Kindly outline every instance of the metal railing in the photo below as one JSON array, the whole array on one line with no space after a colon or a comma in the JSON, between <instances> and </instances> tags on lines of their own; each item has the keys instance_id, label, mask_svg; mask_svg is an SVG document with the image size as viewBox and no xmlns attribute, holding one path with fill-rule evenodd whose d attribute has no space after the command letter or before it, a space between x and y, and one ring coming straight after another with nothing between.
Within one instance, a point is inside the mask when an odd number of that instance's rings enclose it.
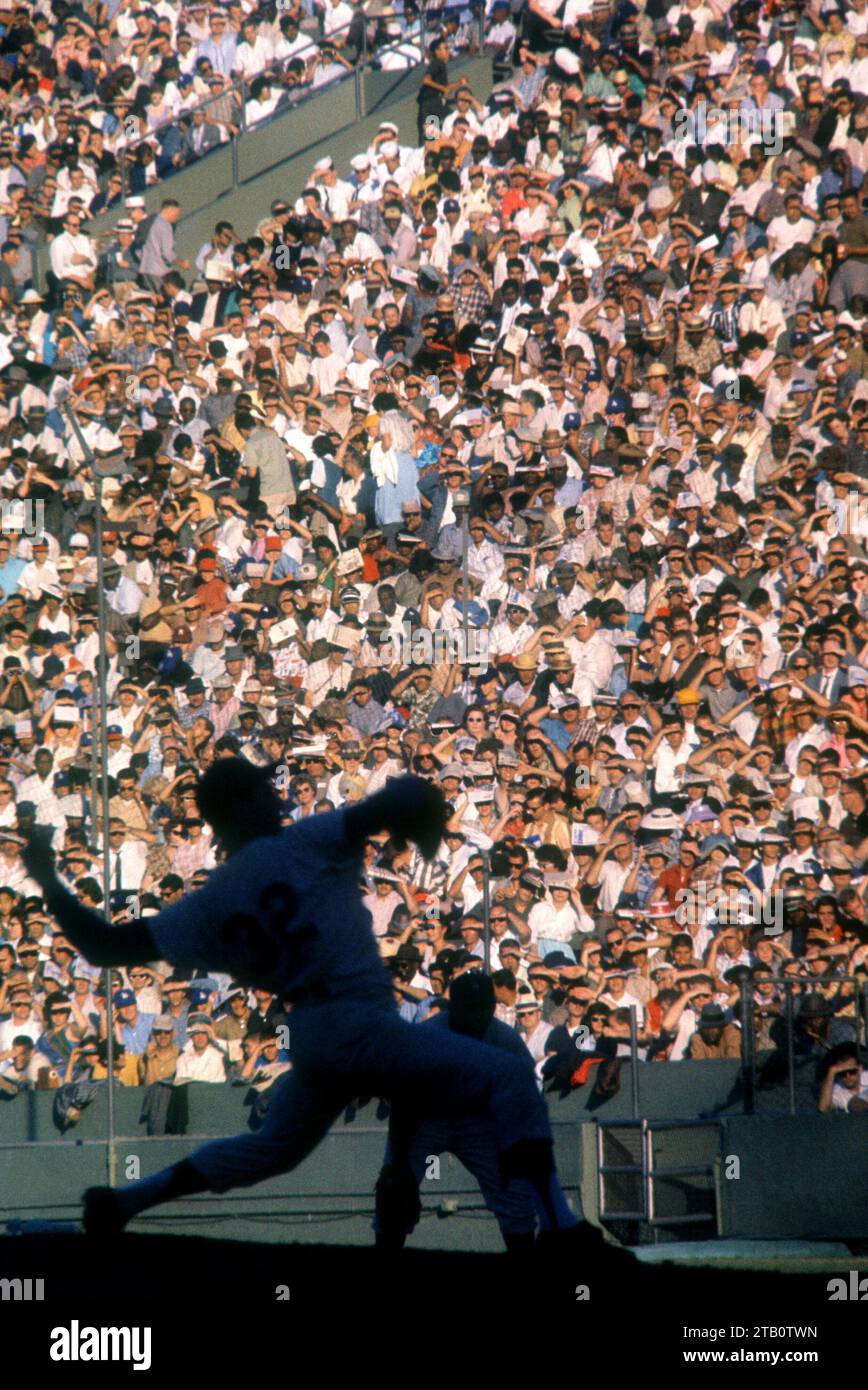
<instances>
[{"instance_id":1,"label":"metal railing","mask_svg":"<svg viewBox=\"0 0 868 1390\"><path fill-rule=\"evenodd\" d=\"M250 89L260 76L280 82L285 77L292 62L302 58L307 64L323 44L345 37L353 26L352 22L327 34L323 31L287 59L267 66L253 77L241 77L228 82L217 96L209 96L175 116L159 123L146 133L126 143L117 153L122 182L121 198L128 196L128 172L132 153L145 145L160 141L170 130L191 124L195 113L208 111L219 103L230 102L236 109L238 122L212 121L222 129L224 124L229 127L229 135L208 150L168 171L164 178L190 167L229 145L232 153L233 188L238 187L239 145L251 130L260 129L272 119L300 106L326 89L353 78L356 92L356 118L363 117L360 74L381 56L412 40L404 39L378 49L376 55L369 54L368 25L362 25L362 47L342 76L337 74L330 82L314 86L312 81L299 86L296 97L291 86L284 88L282 95L289 96L289 101L278 105L270 115L248 126L246 107Z\"/></svg>"},{"instance_id":2,"label":"metal railing","mask_svg":"<svg viewBox=\"0 0 868 1390\"><path fill-rule=\"evenodd\" d=\"M839 992L837 998L825 999L830 1007L829 1017L841 1019L852 1024L855 1046L868 1049L868 980L863 976L837 974L814 977L777 977L774 988L785 995L781 1011L769 1010L769 1015L784 1024L784 1041L781 1047L780 1034L773 1048L757 1048L756 1014L763 1011L756 998L754 985L749 981L742 982L739 1002L741 1045L741 1101L743 1114L755 1114L757 1086L759 1076L758 1053L786 1053L787 1114L796 1115L796 1029L799 1019L796 1001L800 996L822 994L822 988L833 984ZM636 1008L629 1007L630 1020L629 1053L624 1059L629 1064L631 1076L631 1108L634 1121L639 1119L641 1107L638 1031ZM842 985L854 986L849 996L840 995Z\"/></svg>"},{"instance_id":3,"label":"metal railing","mask_svg":"<svg viewBox=\"0 0 868 1390\"><path fill-rule=\"evenodd\" d=\"M784 992L784 1006L782 1011L768 1010L769 1016L784 1023L787 1088L787 1110L790 1115L796 1115L796 1057L795 1052L796 1026L800 1021L796 1000L807 995L820 995L830 1007L829 1018L852 1023L855 1047L860 1048L868 1046L868 983L864 976L835 974L815 977L780 977L775 980L775 990ZM755 1113L758 1074L756 1014L764 1011L754 995L754 985L746 980L740 987L741 1066L743 1114ZM839 994L827 998L822 991L828 985L836 986ZM853 985L852 993L847 997L840 994L841 985ZM818 1038L817 1042L831 1050L831 1045ZM767 1052L782 1050L777 1046L772 1049L761 1049Z\"/></svg>"},{"instance_id":4,"label":"metal railing","mask_svg":"<svg viewBox=\"0 0 868 1390\"><path fill-rule=\"evenodd\" d=\"M215 121L221 128L229 126L229 134L210 149L165 171L160 181L186 169L229 145L231 152L233 189L239 185L239 150L250 131L263 129L270 121L300 107L326 90L353 79L356 119L361 121L367 114L366 92L362 78L366 71L394 71L397 77L424 63L430 34L434 23L446 13L445 5L420 11L415 23L400 37L372 49L368 22L361 27L361 46L344 72L317 86L311 81L299 85L282 87L281 100L275 110L252 125L248 125L247 104L251 86L262 76L282 84L291 63L300 57L308 62L322 45L348 35L353 22L328 33L322 32L291 57L268 66L253 77L242 77L228 83L219 94L207 97L127 143L117 153L122 182L121 199L129 195L129 167L132 153L144 145L159 142L171 129L191 124L194 114L208 111L218 103L231 102L237 109L238 121ZM404 68L382 68L382 59L411 47L419 50L416 64L408 62ZM485 13L483 6L473 7L475 42L467 52L482 51Z\"/></svg>"},{"instance_id":5,"label":"metal railing","mask_svg":"<svg viewBox=\"0 0 868 1390\"><path fill-rule=\"evenodd\" d=\"M599 1121L596 1126L596 1159L597 1207L600 1220L621 1221L640 1221L654 1227L684 1225L717 1221L717 1204L714 1183L715 1161L719 1158L721 1122L697 1119L689 1120L652 1121L647 1119L615 1121ZM662 1166L656 1161L655 1136L662 1133L704 1129L714 1136L713 1151L705 1161ZM659 1211L654 1184L663 1181L680 1181L689 1178L708 1179L711 1210L696 1210L679 1214L661 1215ZM606 1151L608 1139L617 1129L637 1136L639 1143L639 1155L633 1162L610 1162ZM639 1204L634 1210L607 1204L615 1185L609 1180L631 1178L638 1181Z\"/></svg>"},{"instance_id":6,"label":"metal railing","mask_svg":"<svg viewBox=\"0 0 868 1390\"><path fill-rule=\"evenodd\" d=\"M268 115L249 126L247 119L247 95L255 78L239 78L230 82L219 94L206 97L126 143L116 152L122 188L116 199L97 216L107 222L97 235L102 244L111 240L113 220L123 215L124 200L133 192L129 181L131 156L143 143L151 144L172 128L191 123L195 112L206 112L218 102L232 100L238 107L239 124L237 133L161 172L160 184L199 165L229 148L231 167L231 183L217 192L210 188L204 201L190 203L186 197L181 223L195 216L218 198L250 181L242 176L240 155L250 134L260 135L268 126L329 91L353 81L355 121L363 120L369 113L369 94L364 79L366 73L384 72L395 77L395 86L424 63L434 28L447 12L447 6L437 5L423 11L401 37L371 49L368 24L362 27L362 48L345 72L324 85L284 89L291 99L281 103ZM473 57L484 51L485 8L472 0L473 41L456 56L460 59ZM32 249L34 286L44 290L47 242L39 242ZM383 66L382 60L410 44L419 50L419 63L393 68ZM310 37L309 50L319 49L322 43L345 34L352 25L342 26L329 35ZM282 154L270 164L258 168L248 178L257 178L292 156ZM291 59L269 66L259 75L280 74ZM375 105L382 105L389 95L379 92ZM294 56L305 56L306 48ZM156 185L147 185L140 193Z\"/></svg>"}]
</instances>

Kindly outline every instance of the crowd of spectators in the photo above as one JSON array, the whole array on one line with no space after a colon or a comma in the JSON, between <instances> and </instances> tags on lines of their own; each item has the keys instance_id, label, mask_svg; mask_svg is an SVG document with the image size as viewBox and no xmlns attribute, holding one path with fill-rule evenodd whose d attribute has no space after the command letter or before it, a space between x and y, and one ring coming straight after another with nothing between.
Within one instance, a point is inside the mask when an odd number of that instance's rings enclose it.
<instances>
[{"instance_id":1,"label":"crowd of spectators","mask_svg":"<svg viewBox=\"0 0 868 1390\"><path fill-rule=\"evenodd\" d=\"M696 0L674 5L534 0L518 15L495 0L484 33L497 81L487 101L449 71L463 16L448 18L427 49L414 139L386 120L344 168L321 157L302 186L237 228L222 220L190 265L176 255L177 201L150 213L134 193L106 243L91 238L87 221L105 205L126 109L164 111L226 47L224 80L270 60L274 10L130 5L79 14L41 6L16 12L2 43L10 75L0 147L0 442L0 1073L7 1088L104 1076L107 1008L100 980L56 933L19 859L30 826L51 825L65 880L115 918L152 912L201 883L217 860L193 796L197 776L217 757L238 754L275 767L289 822L344 806L408 769L439 782L454 813L433 863L384 840L369 843L361 886L404 1016L421 1023L442 1005L455 972L484 966L484 886L490 868L491 964L500 1018L522 1031L545 1083L587 1086L634 1046L649 1061L740 1057L747 1028L760 1051L778 1048L791 1020L798 1054L823 1061L822 1109L862 1106L868 838L868 226L861 190L867 157L868 5L793 8ZM178 978L156 962L112 984L121 1082L274 1077L288 1064L283 1001L251 996L196 966ZM95 516L101 495L109 657L109 902L104 901L99 811L94 796L97 627ZM50 271L35 285L30 250L47 233Z\"/></svg>"},{"instance_id":2,"label":"crowd of spectators","mask_svg":"<svg viewBox=\"0 0 868 1390\"><path fill-rule=\"evenodd\" d=\"M425 20L408 4L400 14L381 0L267 0L259 6L237 4L147 5L115 0L84 7L48 1L7 11L0 41L0 79L4 85L0 117L24 176L20 184L29 226L57 223L74 195L91 215L113 208L125 195L141 193L231 138L340 79L361 63L383 71L403 71L421 62ZM19 182L6 163L0 199L15 218L22 210L16 198L5 197ZM461 47L471 43L470 12L451 26Z\"/></svg>"}]
</instances>

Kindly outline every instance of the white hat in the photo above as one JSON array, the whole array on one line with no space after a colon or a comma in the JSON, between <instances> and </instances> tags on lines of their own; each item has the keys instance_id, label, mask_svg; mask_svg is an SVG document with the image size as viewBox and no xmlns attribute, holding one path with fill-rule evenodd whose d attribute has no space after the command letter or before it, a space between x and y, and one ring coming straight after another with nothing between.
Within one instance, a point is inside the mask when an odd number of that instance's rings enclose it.
<instances>
[{"instance_id":1,"label":"white hat","mask_svg":"<svg viewBox=\"0 0 868 1390\"><path fill-rule=\"evenodd\" d=\"M664 832L680 829L682 822L680 817L670 810L664 807L660 807L650 811L643 816L640 822L640 828L648 830Z\"/></svg>"},{"instance_id":2,"label":"white hat","mask_svg":"<svg viewBox=\"0 0 868 1390\"><path fill-rule=\"evenodd\" d=\"M324 172L333 168L334 164L333 160L329 155L317 160L313 167L313 171L316 173Z\"/></svg>"},{"instance_id":3,"label":"white hat","mask_svg":"<svg viewBox=\"0 0 868 1390\"><path fill-rule=\"evenodd\" d=\"M383 158L389 158L398 157L399 153L399 147L397 141L387 141L380 147L380 151Z\"/></svg>"},{"instance_id":4,"label":"white hat","mask_svg":"<svg viewBox=\"0 0 868 1390\"><path fill-rule=\"evenodd\" d=\"M579 57L571 50L565 47L558 47L553 54L556 65L563 71L569 75L574 75L579 72L581 65Z\"/></svg>"},{"instance_id":5,"label":"white hat","mask_svg":"<svg viewBox=\"0 0 868 1390\"><path fill-rule=\"evenodd\" d=\"M124 205L126 209L131 210L137 209L139 208L144 209L146 205L144 197L137 195L126 199Z\"/></svg>"},{"instance_id":6,"label":"white hat","mask_svg":"<svg viewBox=\"0 0 868 1390\"><path fill-rule=\"evenodd\" d=\"M370 159L365 154L360 154L353 157L350 162L352 169L358 172L370 167Z\"/></svg>"},{"instance_id":7,"label":"white hat","mask_svg":"<svg viewBox=\"0 0 868 1390\"><path fill-rule=\"evenodd\" d=\"M81 532L75 532L70 538L69 544L71 549L72 548L80 546L89 548L90 542L86 534Z\"/></svg>"}]
</instances>

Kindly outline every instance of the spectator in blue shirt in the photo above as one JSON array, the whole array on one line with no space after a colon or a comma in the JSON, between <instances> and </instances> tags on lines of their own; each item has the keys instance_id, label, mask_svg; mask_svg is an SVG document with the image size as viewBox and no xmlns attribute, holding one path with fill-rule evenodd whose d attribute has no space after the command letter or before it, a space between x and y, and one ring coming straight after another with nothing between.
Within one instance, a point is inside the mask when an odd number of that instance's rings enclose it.
<instances>
[{"instance_id":1,"label":"spectator in blue shirt","mask_svg":"<svg viewBox=\"0 0 868 1390\"><path fill-rule=\"evenodd\" d=\"M197 58L207 58L211 63L214 71L227 77L231 76L235 61L237 38L228 25L226 15L216 11L209 16L209 37L200 43L197 50Z\"/></svg>"},{"instance_id":2,"label":"spectator in blue shirt","mask_svg":"<svg viewBox=\"0 0 868 1390\"><path fill-rule=\"evenodd\" d=\"M127 1052L133 1055L140 1055L144 1053L151 1034L156 1014L139 1012L135 994L131 989L117 991L113 1000L117 1014L117 1041L123 1045Z\"/></svg>"},{"instance_id":3,"label":"spectator in blue shirt","mask_svg":"<svg viewBox=\"0 0 868 1390\"><path fill-rule=\"evenodd\" d=\"M47 995L45 1002L45 1016L47 1027L37 1043L36 1052L63 1076L71 1055L78 1042L77 1026L72 1023L72 1007L69 999L62 991L56 991Z\"/></svg>"},{"instance_id":4,"label":"spectator in blue shirt","mask_svg":"<svg viewBox=\"0 0 868 1390\"><path fill-rule=\"evenodd\" d=\"M0 594L4 602L17 591L19 578L27 562L13 553L12 545L14 539L6 535L0 535Z\"/></svg>"}]
</instances>

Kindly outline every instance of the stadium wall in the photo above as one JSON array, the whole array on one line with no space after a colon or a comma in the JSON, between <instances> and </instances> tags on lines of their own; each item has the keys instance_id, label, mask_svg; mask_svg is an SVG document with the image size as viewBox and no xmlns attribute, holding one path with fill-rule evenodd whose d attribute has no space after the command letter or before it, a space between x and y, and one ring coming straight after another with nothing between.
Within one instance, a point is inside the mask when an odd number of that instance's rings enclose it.
<instances>
[{"instance_id":1,"label":"stadium wall","mask_svg":"<svg viewBox=\"0 0 868 1390\"><path fill-rule=\"evenodd\" d=\"M716 1061L639 1066L640 1114L659 1121L721 1119L718 1187L721 1232L755 1238L868 1238L868 1117L820 1116L803 1077L801 1114L786 1115L787 1091L759 1092L756 1116L740 1116L739 1064ZM147 1213L136 1229L218 1234L233 1238L369 1243L373 1189L385 1142L386 1110L373 1101L346 1112L314 1155L291 1174L223 1197L205 1195ZM84 1111L78 1125L63 1137L54 1121L54 1093L37 1091L0 1103L0 1222L38 1218L76 1220L82 1189L107 1179L106 1099L103 1093ZM186 1089L187 1113L184 1136L149 1138L141 1118L143 1091L116 1090L114 1151L118 1185L148 1174L190 1153L201 1139L237 1132L247 1126L246 1088L192 1083ZM429 1248L493 1250L500 1248L498 1230L485 1212L476 1186L454 1158L443 1156L438 1176L423 1183L424 1216L413 1241ZM581 1187L588 1212L595 1211L595 1121L630 1120L633 1111L629 1072L625 1067L620 1093L598 1106L586 1088L549 1101L559 1166L568 1194ZM739 1181L724 1180L724 1159L735 1153L740 1159ZM676 1131L667 1138L668 1152L677 1154L679 1139Z\"/></svg>"}]
</instances>

